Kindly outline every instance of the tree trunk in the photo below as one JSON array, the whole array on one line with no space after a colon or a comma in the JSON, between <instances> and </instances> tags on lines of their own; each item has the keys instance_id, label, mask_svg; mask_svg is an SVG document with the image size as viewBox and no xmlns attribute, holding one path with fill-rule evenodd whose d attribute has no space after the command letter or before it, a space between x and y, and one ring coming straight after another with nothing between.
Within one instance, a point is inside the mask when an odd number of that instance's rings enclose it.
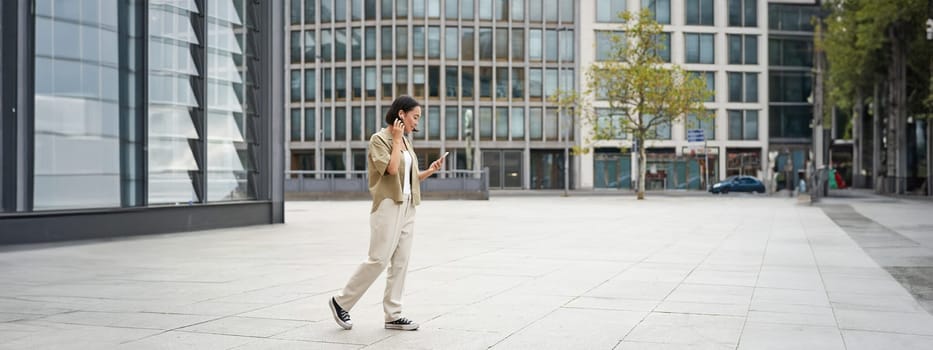
<instances>
[{"instance_id":1,"label":"tree trunk","mask_svg":"<svg viewBox=\"0 0 933 350\"><path fill-rule=\"evenodd\" d=\"M863 131L863 95L862 88L858 87L856 90L856 97L854 102L853 117L852 115L853 125L852 135L853 147L853 160L852 179L854 187L864 187L864 178L862 174L863 164L862 143L863 145Z\"/></svg>"},{"instance_id":2,"label":"tree trunk","mask_svg":"<svg viewBox=\"0 0 933 350\"><path fill-rule=\"evenodd\" d=\"M872 181L871 186L876 192L880 192L881 186L879 180L882 173L882 129L883 129L881 113L881 101L882 97L881 86L878 79L875 79L873 90L872 117Z\"/></svg>"},{"instance_id":3,"label":"tree trunk","mask_svg":"<svg viewBox=\"0 0 933 350\"><path fill-rule=\"evenodd\" d=\"M907 188L906 184L908 175L907 162L907 155L908 151L907 142L907 120L906 63L908 51L908 46L902 34L907 31L903 24L899 24L894 28L892 40L892 65L893 73L892 80L893 84L892 89L893 93L892 108L895 112L896 118L896 172L897 182L896 193L905 193Z\"/></svg>"},{"instance_id":4,"label":"tree trunk","mask_svg":"<svg viewBox=\"0 0 933 350\"><path fill-rule=\"evenodd\" d=\"M638 181L637 198L639 200L643 200L645 197L646 168L646 148L644 143L644 139L640 139L642 140L638 140L639 168L639 173L640 173Z\"/></svg>"},{"instance_id":5,"label":"tree trunk","mask_svg":"<svg viewBox=\"0 0 933 350\"><path fill-rule=\"evenodd\" d=\"M898 130L898 109L895 95L897 90L896 81L896 62L897 58L893 46L896 40L893 26L888 29L888 34L892 62L888 66L888 70L886 76L886 109L885 113L887 117L885 147L886 154L885 161L886 168L885 181L883 188L884 193L897 193L896 187L897 179L897 168L896 163L897 155L896 150Z\"/></svg>"}]
</instances>

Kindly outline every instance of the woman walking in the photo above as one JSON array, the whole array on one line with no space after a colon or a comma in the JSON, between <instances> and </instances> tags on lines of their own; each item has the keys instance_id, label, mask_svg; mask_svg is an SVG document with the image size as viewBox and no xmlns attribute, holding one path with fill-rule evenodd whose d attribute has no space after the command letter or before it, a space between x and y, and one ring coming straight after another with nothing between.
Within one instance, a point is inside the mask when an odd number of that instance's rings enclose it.
<instances>
[{"instance_id":1,"label":"woman walking","mask_svg":"<svg viewBox=\"0 0 933 350\"><path fill-rule=\"evenodd\" d=\"M422 113L420 103L408 96L401 96L394 101L385 117L388 126L373 135L369 143L368 169L369 187L373 201L370 216L371 236L367 260L360 265L341 292L330 300L329 305L337 324L346 329L352 329L352 322L348 312L388 265L387 281L383 302L386 329L416 330L420 325L401 316L401 300L411 250L414 225L415 208L420 202L420 181L440 170L444 162L443 157L431 163L430 167L424 171L418 170L418 160L406 135L416 130Z\"/></svg>"}]
</instances>

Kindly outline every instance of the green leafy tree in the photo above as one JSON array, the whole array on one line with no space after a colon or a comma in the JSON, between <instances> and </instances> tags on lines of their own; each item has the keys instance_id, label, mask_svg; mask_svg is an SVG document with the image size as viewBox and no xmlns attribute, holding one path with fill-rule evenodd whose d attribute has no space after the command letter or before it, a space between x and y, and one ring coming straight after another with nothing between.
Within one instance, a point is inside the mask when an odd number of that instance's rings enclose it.
<instances>
[{"instance_id":1,"label":"green leafy tree","mask_svg":"<svg viewBox=\"0 0 933 350\"><path fill-rule=\"evenodd\" d=\"M635 15L629 12L621 13L623 34L612 35L608 60L593 63L586 72L585 91L581 94L575 91L559 91L555 98L561 107L569 109L592 130L588 140L611 140L623 133L631 136L638 153L637 199L644 199L645 193L646 159L645 154L646 142L657 137L656 133L659 127L680 122L686 114L693 114L701 118L708 118L703 104L710 96L704 81L688 73L679 66L665 63L659 55L665 46L659 39L663 29L654 19L650 11L646 9ZM610 111L623 117L613 122L600 122L592 103L593 98L607 101ZM582 152L578 147L575 152Z\"/></svg>"}]
</instances>

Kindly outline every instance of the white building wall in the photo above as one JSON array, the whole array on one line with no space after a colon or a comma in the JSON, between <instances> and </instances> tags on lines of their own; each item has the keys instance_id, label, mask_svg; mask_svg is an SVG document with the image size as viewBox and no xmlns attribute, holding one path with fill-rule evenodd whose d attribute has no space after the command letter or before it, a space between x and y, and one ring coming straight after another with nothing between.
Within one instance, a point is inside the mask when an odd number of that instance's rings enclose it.
<instances>
[{"instance_id":1,"label":"white building wall","mask_svg":"<svg viewBox=\"0 0 933 350\"><path fill-rule=\"evenodd\" d=\"M726 174L726 148L756 148L761 150L760 160L763 168L767 167L768 137L768 31L767 0L757 0L758 27L728 27L728 6L725 0L714 0L714 26L685 26L685 0L671 0L671 25L663 25L663 31L671 33L671 62L689 71L715 71L716 93L714 102L705 103L708 109L716 109L715 140L709 142L708 147L719 149L719 174ZM595 30L619 30L620 23L596 23L596 0L580 2L579 23L578 85L581 92L586 88L586 71L595 60ZM727 34L750 34L758 36L758 63L754 65L728 65ZM728 89L727 72L758 72L758 103L738 103L728 102ZM715 33L715 64L685 64L685 33ZM758 130L758 140L728 140L728 109L759 110ZM679 156L688 144L685 138L685 128L683 122L672 125L671 140L647 140L648 147L673 147ZM579 157L579 188L594 188L594 153L590 152ZM591 148L604 147L631 147L631 140L586 143L586 134L592 126L582 124L578 129L578 145ZM641 7L641 0L628 0L627 10L637 12ZM607 102L594 102L597 107L608 107ZM633 177L636 172L637 166L633 164L632 169ZM764 172L757 174L760 179Z\"/></svg>"}]
</instances>

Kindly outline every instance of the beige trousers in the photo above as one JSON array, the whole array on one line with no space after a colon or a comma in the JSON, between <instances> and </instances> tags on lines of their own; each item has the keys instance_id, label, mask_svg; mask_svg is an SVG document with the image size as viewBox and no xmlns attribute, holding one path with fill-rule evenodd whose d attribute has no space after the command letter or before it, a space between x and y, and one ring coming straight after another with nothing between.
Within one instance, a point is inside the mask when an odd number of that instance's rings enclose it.
<instances>
[{"instance_id":1,"label":"beige trousers","mask_svg":"<svg viewBox=\"0 0 933 350\"><path fill-rule=\"evenodd\" d=\"M396 203L390 199L384 199L370 217L371 234L368 259L361 263L344 288L335 298L337 304L346 310L352 309L369 287L388 265L387 280L383 302L386 323L401 318L401 301L410 255L414 225L415 208L409 197L401 203Z\"/></svg>"}]
</instances>

